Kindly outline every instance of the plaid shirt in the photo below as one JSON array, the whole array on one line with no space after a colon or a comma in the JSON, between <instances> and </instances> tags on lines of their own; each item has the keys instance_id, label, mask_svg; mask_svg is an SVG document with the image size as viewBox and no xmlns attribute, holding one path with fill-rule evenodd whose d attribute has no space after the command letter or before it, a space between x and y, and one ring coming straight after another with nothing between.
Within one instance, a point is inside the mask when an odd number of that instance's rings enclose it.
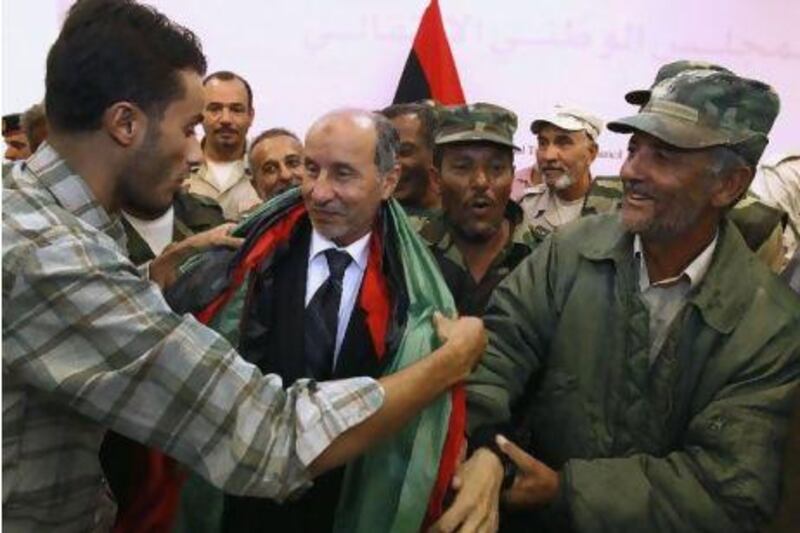
<instances>
[{"instance_id":1,"label":"plaid shirt","mask_svg":"<svg viewBox=\"0 0 800 533\"><path fill-rule=\"evenodd\" d=\"M278 375L261 375L257 368L241 359L226 341L188 316L182 317L171 312L157 287L144 279L126 257L124 233L118 218L111 218L95 199L84 181L70 170L53 148L46 145L29 160L20 176L3 193L3 528L8 531L86 531L98 529L100 518L109 514L103 479L97 456L105 429L110 428L165 451L228 492L281 499L311 483L305 468L341 433L377 411L383 400L383 390L374 380L362 378L319 384L303 379L285 391Z\"/></svg>"}]
</instances>

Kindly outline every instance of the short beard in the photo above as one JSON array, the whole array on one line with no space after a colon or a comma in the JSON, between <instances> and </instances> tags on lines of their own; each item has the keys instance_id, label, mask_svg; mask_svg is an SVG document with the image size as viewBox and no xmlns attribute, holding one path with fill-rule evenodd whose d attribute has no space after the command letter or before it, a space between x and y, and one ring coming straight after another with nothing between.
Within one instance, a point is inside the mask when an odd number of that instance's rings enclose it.
<instances>
[{"instance_id":1,"label":"short beard","mask_svg":"<svg viewBox=\"0 0 800 533\"><path fill-rule=\"evenodd\" d=\"M680 208L671 210L668 215L660 217L653 217L647 220L626 220L624 213L624 206L620 213L620 219L623 226L628 232L640 235L643 239L654 242L670 241L682 235L696 224L703 211L703 205L689 205Z\"/></svg>"}]
</instances>

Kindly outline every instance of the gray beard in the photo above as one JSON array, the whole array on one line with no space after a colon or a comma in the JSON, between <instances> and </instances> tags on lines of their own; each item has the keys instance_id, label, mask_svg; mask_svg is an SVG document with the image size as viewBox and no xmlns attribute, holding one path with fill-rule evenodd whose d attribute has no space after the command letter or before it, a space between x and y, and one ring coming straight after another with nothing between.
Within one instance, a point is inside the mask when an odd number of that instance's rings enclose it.
<instances>
[{"instance_id":1,"label":"gray beard","mask_svg":"<svg viewBox=\"0 0 800 533\"><path fill-rule=\"evenodd\" d=\"M558 177L553 184L553 188L556 190L563 190L567 189L576 183L577 180L570 174L565 173Z\"/></svg>"}]
</instances>

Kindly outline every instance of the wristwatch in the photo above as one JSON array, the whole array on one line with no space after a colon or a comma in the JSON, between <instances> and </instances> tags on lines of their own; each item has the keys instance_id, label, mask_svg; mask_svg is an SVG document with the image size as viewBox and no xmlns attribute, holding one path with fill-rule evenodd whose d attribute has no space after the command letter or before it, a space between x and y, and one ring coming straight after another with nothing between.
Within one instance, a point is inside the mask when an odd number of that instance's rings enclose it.
<instances>
[{"instance_id":1,"label":"wristwatch","mask_svg":"<svg viewBox=\"0 0 800 533\"><path fill-rule=\"evenodd\" d=\"M496 436L499 434L508 433L498 426L485 426L475 430L468 440L470 455L480 448L486 448L497 456L501 463L503 470L503 476L501 486L501 490L507 490L512 486L517 473L517 465L501 450L496 441Z\"/></svg>"}]
</instances>

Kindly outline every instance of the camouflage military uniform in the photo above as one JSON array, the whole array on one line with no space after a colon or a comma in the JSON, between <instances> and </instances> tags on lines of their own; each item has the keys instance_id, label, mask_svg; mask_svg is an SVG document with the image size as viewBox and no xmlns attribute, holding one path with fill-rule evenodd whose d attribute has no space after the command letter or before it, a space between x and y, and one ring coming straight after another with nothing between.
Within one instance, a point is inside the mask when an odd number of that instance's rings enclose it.
<instances>
[{"instance_id":1,"label":"camouflage military uniform","mask_svg":"<svg viewBox=\"0 0 800 533\"><path fill-rule=\"evenodd\" d=\"M592 181L588 165L583 174L573 177L580 182L578 191L571 185L571 195L582 195L574 200L564 200L558 195L556 187L552 188L543 183L527 188L519 202L524 212L525 220L536 240L540 242L557 227L577 219L580 215L583 202L583 195ZM593 114L581 109L557 105L549 115L533 120L530 127L532 133L538 137L544 128L553 127L560 131L572 133L583 131L595 146L604 126L603 120ZM538 163L545 169L549 160L545 154L543 161L537 154ZM556 162L562 156L550 157ZM541 145L543 141L540 137L537 142ZM550 153L546 148L545 153Z\"/></svg>"},{"instance_id":2,"label":"camouflage military uniform","mask_svg":"<svg viewBox=\"0 0 800 533\"><path fill-rule=\"evenodd\" d=\"M182 192L176 195L173 205L174 217L173 242L178 242L190 236L213 228L221 224L225 221L221 208L216 202L209 198L195 194ZM128 255L132 262L137 266L156 258L145 241L125 218L121 217L127 238Z\"/></svg>"},{"instance_id":3,"label":"camouflage military uniform","mask_svg":"<svg viewBox=\"0 0 800 533\"><path fill-rule=\"evenodd\" d=\"M419 233L429 244L455 300L459 312L466 315L481 315L496 285L526 256L532 251L533 240L524 223L522 209L510 199L506 203L504 215L510 226L509 238L504 248L492 261L482 279L475 281L453 237L452 222L445 209L440 217L426 221ZM440 109L438 113L438 128L435 140L437 148L449 144L489 143L513 150L519 150L513 143L513 136L517 126L517 118L514 113L502 107L486 103L477 103L468 105L454 106ZM503 185L490 184L485 188L495 194L504 194L508 199L514 174L510 172L507 192L501 193ZM443 198L448 192L443 188ZM473 187L474 182L470 181L469 188Z\"/></svg>"},{"instance_id":4,"label":"camouflage military uniform","mask_svg":"<svg viewBox=\"0 0 800 533\"><path fill-rule=\"evenodd\" d=\"M748 247L776 273L782 263L781 235L786 219L786 213L761 201L754 193L748 192L746 196L731 209L727 215L743 236ZM621 206L623 191L622 180L617 176L596 177L582 205L581 216L606 213L618 210Z\"/></svg>"},{"instance_id":5,"label":"camouflage military uniform","mask_svg":"<svg viewBox=\"0 0 800 533\"><path fill-rule=\"evenodd\" d=\"M568 202L561 199L543 183L527 189L519 202L524 213L525 222L537 243L542 241L557 227L578 218L584 202L583 198Z\"/></svg>"},{"instance_id":6,"label":"camouflage military uniform","mask_svg":"<svg viewBox=\"0 0 800 533\"><path fill-rule=\"evenodd\" d=\"M441 209L430 209L415 207L403 207L404 210L408 218L409 226L415 231L419 233L428 223L436 223L442 219L442 213Z\"/></svg>"},{"instance_id":7,"label":"camouflage military uniform","mask_svg":"<svg viewBox=\"0 0 800 533\"><path fill-rule=\"evenodd\" d=\"M482 315L494 288L533 250L535 239L524 223L522 209L510 200L506 207L505 218L509 221L511 230L506 245L493 261L482 280L476 281L470 273L461 253L454 243L447 223L442 217L430 220L419 231L420 235L429 245L434 256L453 295L460 314L478 316Z\"/></svg>"},{"instance_id":8,"label":"camouflage military uniform","mask_svg":"<svg viewBox=\"0 0 800 533\"><path fill-rule=\"evenodd\" d=\"M789 261L800 245L800 150L796 150L776 156L762 162L750 188L765 201L784 210L789 218L783 235L784 257L785 262Z\"/></svg>"}]
</instances>

